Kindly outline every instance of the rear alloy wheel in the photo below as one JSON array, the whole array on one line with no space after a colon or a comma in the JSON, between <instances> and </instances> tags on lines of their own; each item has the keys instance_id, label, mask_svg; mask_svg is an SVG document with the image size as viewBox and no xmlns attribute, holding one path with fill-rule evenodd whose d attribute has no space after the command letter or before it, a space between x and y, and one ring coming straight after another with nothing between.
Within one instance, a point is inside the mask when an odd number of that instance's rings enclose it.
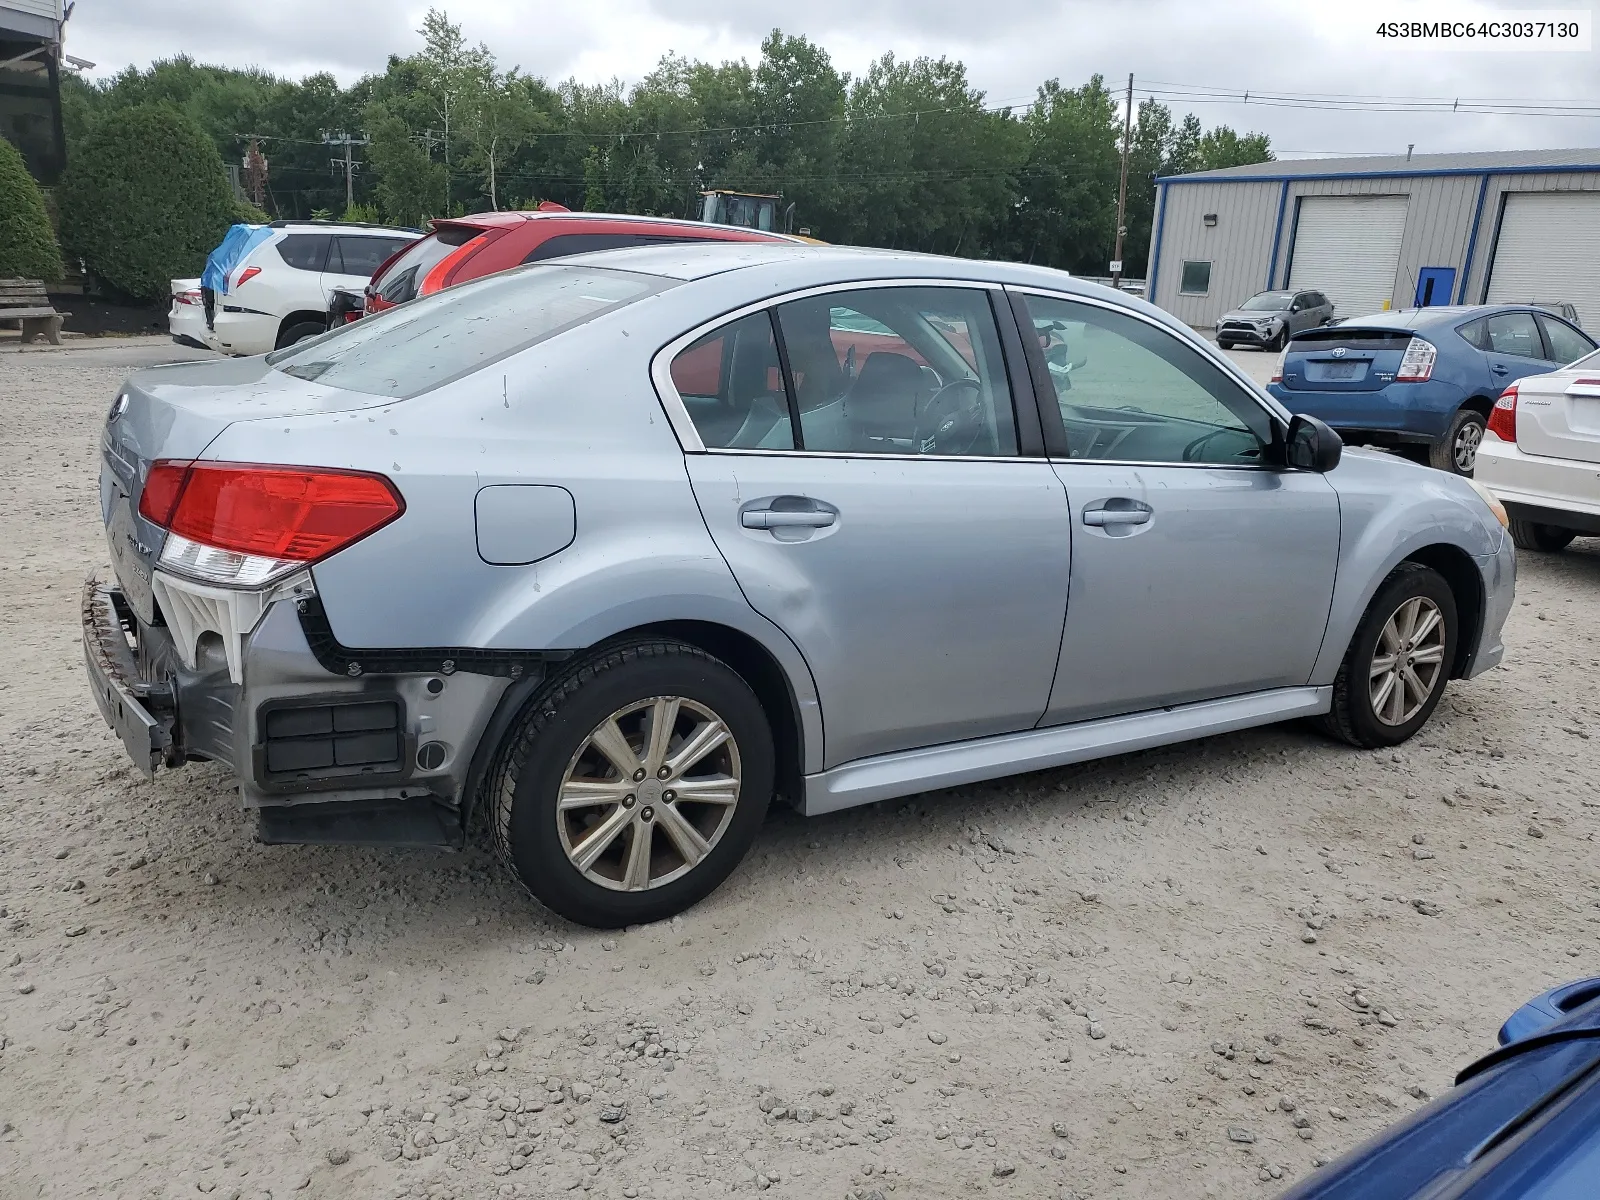
<instances>
[{"instance_id":1,"label":"rear alloy wheel","mask_svg":"<svg viewBox=\"0 0 1600 1200\"><path fill-rule=\"evenodd\" d=\"M282 349L309 338L317 336L327 331L327 325L308 321L295 324L290 326L281 333L276 344L276 349Z\"/></svg>"},{"instance_id":2,"label":"rear alloy wheel","mask_svg":"<svg viewBox=\"0 0 1600 1200\"><path fill-rule=\"evenodd\" d=\"M1400 744L1415 734L1426 722L1441 697L1455 657L1458 615L1453 595L1444 578L1431 568L1406 562L1390 574L1370 604L1357 629L1335 681L1332 708L1321 723L1326 732L1352 744L1368 748Z\"/></svg>"},{"instance_id":3,"label":"rear alloy wheel","mask_svg":"<svg viewBox=\"0 0 1600 1200\"><path fill-rule=\"evenodd\" d=\"M1437 469L1469 477L1473 475L1477 453L1486 429L1486 421L1483 415L1471 409L1461 409L1455 415L1446 433L1429 447L1429 464Z\"/></svg>"},{"instance_id":4,"label":"rear alloy wheel","mask_svg":"<svg viewBox=\"0 0 1600 1200\"><path fill-rule=\"evenodd\" d=\"M1510 523L1510 531L1515 545L1518 549L1545 552L1560 552L1576 537L1576 532L1561 527L1513 518Z\"/></svg>"},{"instance_id":5,"label":"rear alloy wheel","mask_svg":"<svg viewBox=\"0 0 1600 1200\"><path fill-rule=\"evenodd\" d=\"M669 918L710 893L731 873L754 840L770 800L773 776L772 737L760 702L732 669L691 645L662 641L621 645L571 668L534 701L499 771L492 822L495 843L528 889L552 910L581 924L608 928Z\"/></svg>"}]
</instances>

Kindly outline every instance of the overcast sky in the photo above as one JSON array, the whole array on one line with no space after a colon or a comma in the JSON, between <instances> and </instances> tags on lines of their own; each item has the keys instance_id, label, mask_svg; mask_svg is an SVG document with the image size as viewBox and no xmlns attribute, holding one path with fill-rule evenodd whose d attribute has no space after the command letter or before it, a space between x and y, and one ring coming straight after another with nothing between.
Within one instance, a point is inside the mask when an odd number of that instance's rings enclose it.
<instances>
[{"instance_id":1,"label":"overcast sky","mask_svg":"<svg viewBox=\"0 0 1600 1200\"><path fill-rule=\"evenodd\" d=\"M1464 52L1413 43L1399 47L1374 35L1380 21L1412 15L1425 0L861 0L742 0L585 0L579 4L535 4L525 0L452 0L442 5L471 42L485 41L502 62L551 79L636 80L667 50L708 60L757 56L762 36L775 25L824 45L840 69L857 73L879 54L949 56L966 62L971 79L995 104L1028 101L1039 82L1054 75L1073 86L1099 71L1120 88L1132 70L1137 94L1148 86L1171 92L1174 84L1282 93L1543 100L1594 105L1595 117L1403 112L1352 112L1162 97L1179 114L1193 110L1206 123L1267 132L1279 153L1394 153L1489 149L1600 147L1600 49L1582 53ZM237 67L257 66L292 77L327 70L346 83L383 68L388 54L416 51L426 0L78 0L65 37L69 53L96 62L95 76L182 53L201 61ZM1593 5L1594 0L1459 0L1441 6L1456 17L1513 13L1520 8Z\"/></svg>"}]
</instances>

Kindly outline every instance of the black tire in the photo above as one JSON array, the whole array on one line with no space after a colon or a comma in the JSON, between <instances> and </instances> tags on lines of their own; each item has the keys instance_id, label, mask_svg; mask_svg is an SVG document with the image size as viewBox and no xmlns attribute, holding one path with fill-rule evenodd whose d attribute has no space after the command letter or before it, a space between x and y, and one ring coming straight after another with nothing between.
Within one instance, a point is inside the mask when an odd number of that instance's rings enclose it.
<instances>
[{"instance_id":1,"label":"black tire","mask_svg":"<svg viewBox=\"0 0 1600 1200\"><path fill-rule=\"evenodd\" d=\"M1225 351L1234 349L1234 343L1230 341L1225 341L1219 340L1218 343L1219 348Z\"/></svg>"},{"instance_id":2,"label":"black tire","mask_svg":"<svg viewBox=\"0 0 1600 1200\"><path fill-rule=\"evenodd\" d=\"M1476 453L1486 429L1486 417L1472 409L1464 408L1457 411L1443 436L1429 445L1429 465L1436 469L1468 477L1473 475Z\"/></svg>"},{"instance_id":3,"label":"black tire","mask_svg":"<svg viewBox=\"0 0 1600 1200\"><path fill-rule=\"evenodd\" d=\"M1515 545L1518 549L1551 553L1563 550L1576 536L1575 531L1556 526L1513 518L1510 522L1510 531Z\"/></svg>"},{"instance_id":4,"label":"black tire","mask_svg":"<svg viewBox=\"0 0 1600 1200\"><path fill-rule=\"evenodd\" d=\"M665 920L703 899L731 874L757 836L773 793L774 744L766 714L752 690L732 668L696 647L669 639L616 644L572 665L540 692L509 736L489 784L489 822L495 847L526 888L544 905L574 922L599 929ZM640 890L617 890L586 878L563 847L556 800L567 772L592 732L623 707L655 697L681 697L706 707L731 731L740 762L738 798L729 822L701 860L677 878Z\"/></svg>"},{"instance_id":5,"label":"black tire","mask_svg":"<svg viewBox=\"0 0 1600 1200\"><path fill-rule=\"evenodd\" d=\"M1289 334L1287 328L1281 330L1264 348L1269 351L1274 352L1281 352L1286 346L1289 339Z\"/></svg>"},{"instance_id":6,"label":"black tire","mask_svg":"<svg viewBox=\"0 0 1600 1200\"><path fill-rule=\"evenodd\" d=\"M1355 746L1369 748L1397 745L1409 739L1427 722L1443 694L1454 662L1459 628L1455 598L1444 578L1431 568L1410 562L1399 565L1379 588L1357 628L1335 680L1331 711L1316 721L1326 734ZM1438 608L1444 627L1442 662L1421 709L1403 723L1390 724L1380 719L1374 710L1370 687L1373 662L1385 624L1407 601L1421 596Z\"/></svg>"},{"instance_id":7,"label":"black tire","mask_svg":"<svg viewBox=\"0 0 1600 1200\"><path fill-rule=\"evenodd\" d=\"M306 321L293 324L282 330L276 343L276 349L282 349L308 338L317 336L327 331L326 324Z\"/></svg>"}]
</instances>

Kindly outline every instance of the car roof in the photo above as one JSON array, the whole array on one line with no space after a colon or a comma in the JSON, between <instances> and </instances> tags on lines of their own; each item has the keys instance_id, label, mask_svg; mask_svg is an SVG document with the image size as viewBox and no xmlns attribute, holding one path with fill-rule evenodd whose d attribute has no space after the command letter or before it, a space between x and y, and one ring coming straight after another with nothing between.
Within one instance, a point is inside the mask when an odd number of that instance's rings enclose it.
<instances>
[{"instance_id":1,"label":"car roof","mask_svg":"<svg viewBox=\"0 0 1600 1200\"><path fill-rule=\"evenodd\" d=\"M424 231L413 228L386 226L372 223L305 220L307 221L282 220L271 222L269 227L278 232L331 232L360 235L367 234L378 236L401 236L415 239L424 236Z\"/></svg>"},{"instance_id":2,"label":"car roof","mask_svg":"<svg viewBox=\"0 0 1600 1200\"><path fill-rule=\"evenodd\" d=\"M463 217L437 219L433 223L434 228L457 226L485 229L515 226L534 221L556 221L598 223L616 223L638 226L652 226L676 229L707 229L706 224L693 219L611 213L556 211L501 211L467 215ZM741 227L712 225L710 229L730 229L743 234L802 244L801 239L775 231L748 229Z\"/></svg>"},{"instance_id":3,"label":"car roof","mask_svg":"<svg viewBox=\"0 0 1600 1200\"><path fill-rule=\"evenodd\" d=\"M1473 318L1501 313L1533 311L1538 306L1519 305L1460 305L1436 306L1379 312L1366 316L1349 318L1338 327L1408 330L1458 324Z\"/></svg>"},{"instance_id":4,"label":"car roof","mask_svg":"<svg viewBox=\"0 0 1600 1200\"><path fill-rule=\"evenodd\" d=\"M1019 264L950 257L898 250L788 242L734 242L700 241L601 251L564 257L561 261L568 264L585 262L684 281L777 263L803 263L816 272L819 284L857 275L940 279L1031 285L1056 289L1127 296L1103 287L1074 279L1068 272Z\"/></svg>"}]
</instances>

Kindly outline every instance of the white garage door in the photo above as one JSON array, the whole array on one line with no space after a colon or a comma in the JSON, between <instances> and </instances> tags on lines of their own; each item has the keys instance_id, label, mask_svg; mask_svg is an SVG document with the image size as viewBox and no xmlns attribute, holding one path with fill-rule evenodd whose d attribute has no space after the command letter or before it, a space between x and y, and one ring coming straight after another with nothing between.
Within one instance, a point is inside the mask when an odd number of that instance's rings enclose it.
<instances>
[{"instance_id":1,"label":"white garage door","mask_svg":"<svg viewBox=\"0 0 1600 1200\"><path fill-rule=\"evenodd\" d=\"M1512 193L1507 196L1487 292L1489 302L1570 302L1577 308L1580 321L1591 334L1600 331L1600 192L1548 192L1540 193Z\"/></svg>"},{"instance_id":2,"label":"white garage door","mask_svg":"<svg viewBox=\"0 0 1600 1200\"><path fill-rule=\"evenodd\" d=\"M1393 295L1408 206L1408 195L1304 197L1300 202L1291 267L1290 288L1313 288L1328 295L1339 318L1357 318L1380 311Z\"/></svg>"}]
</instances>

